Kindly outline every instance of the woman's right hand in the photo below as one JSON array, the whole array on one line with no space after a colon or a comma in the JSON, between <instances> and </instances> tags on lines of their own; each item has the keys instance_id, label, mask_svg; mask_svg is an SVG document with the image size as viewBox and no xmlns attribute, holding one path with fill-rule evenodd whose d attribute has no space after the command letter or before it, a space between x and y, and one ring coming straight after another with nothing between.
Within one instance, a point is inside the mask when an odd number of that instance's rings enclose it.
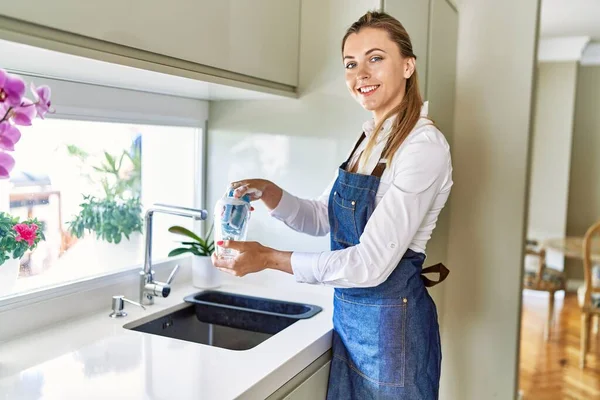
<instances>
[{"instance_id":1,"label":"woman's right hand","mask_svg":"<svg viewBox=\"0 0 600 400\"><path fill-rule=\"evenodd\" d=\"M281 199L283 192L281 188L272 182L264 179L246 179L230 183L230 187L235 189L234 196L239 198L247 194L249 195L251 201L262 200L265 205L271 210L277 207Z\"/></svg>"}]
</instances>

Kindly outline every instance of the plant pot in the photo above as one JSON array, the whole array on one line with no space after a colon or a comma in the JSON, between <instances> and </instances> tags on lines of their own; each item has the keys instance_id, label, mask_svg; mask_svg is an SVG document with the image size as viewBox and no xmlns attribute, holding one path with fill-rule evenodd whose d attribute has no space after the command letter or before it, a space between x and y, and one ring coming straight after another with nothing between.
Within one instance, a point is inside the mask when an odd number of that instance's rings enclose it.
<instances>
[{"instance_id":1,"label":"plant pot","mask_svg":"<svg viewBox=\"0 0 600 400\"><path fill-rule=\"evenodd\" d=\"M123 235L121 242L117 244L97 239L93 236L95 241L94 246L94 253L102 259L113 260L122 260L122 262L133 263L143 262L144 246L144 238L143 233L135 232L130 235L129 241Z\"/></svg>"},{"instance_id":2,"label":"plant pot","mask_svg":"<svg viewBox=\"0 0 600 400\"><path fill-rule=\"evenodd\" d=\"M223 273L213 266L211 257L207 256L194 256L192 258L192 282L194 287L205 289L217 288L221 285Z\"/></svg>"},{"instance_id":3,"label":"plant pot","mask_svg":"<svg viewBox=\"0 0 600 400\"><path fill-rule=\"evenodd\" d=\"M20 264L20 260L11 258L3 263L0 267L0 297L8 295L12 293L15 286L19 274Z\"/></svg>"},{"instance_id":4,"label":"plant pot","mask_svg":"<svg viewBox=\"0 0 600 400\"><path fill-rule=\"evenodd\" d=\"M64 268L74 268L81 269L80 266L85 265L85 270L78 274L93 275L102 272L115 266L127 267L143 263L144 257L144 235L138 232L131 234L129 241L124 237L120 244L110 243L103 240L96 238L95 233L86 233L83 238L79 239L59 260L61 265L69 266Z\"/></svg>"}]
</instances>

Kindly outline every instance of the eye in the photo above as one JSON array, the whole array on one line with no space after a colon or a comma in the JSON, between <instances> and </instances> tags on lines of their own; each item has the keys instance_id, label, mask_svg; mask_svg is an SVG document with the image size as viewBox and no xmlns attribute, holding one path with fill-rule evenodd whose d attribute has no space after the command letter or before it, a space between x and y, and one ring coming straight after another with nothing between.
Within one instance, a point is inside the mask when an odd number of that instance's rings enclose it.
<instances>
[{"instance_id":1,"label":"eye","mask_svg":"<svg viewBox=\"0 0 600 400\"><path fill-rule=\"evenodd\" d=\"M355 67L356 65L356 63L354 62L348 62L350 63L346 64L345 68L347 69L351 69Z\"/></svg>"},{"instance_id":2,"label":"eye","mask_svg":"<svg viewBox=\"0 0 600 400\"><path fill-rule=\"evenodd\" d=\"M383 58L379 56L374 56L369 60L373 62L381 61Z\"/></svg>"}]
</instances>

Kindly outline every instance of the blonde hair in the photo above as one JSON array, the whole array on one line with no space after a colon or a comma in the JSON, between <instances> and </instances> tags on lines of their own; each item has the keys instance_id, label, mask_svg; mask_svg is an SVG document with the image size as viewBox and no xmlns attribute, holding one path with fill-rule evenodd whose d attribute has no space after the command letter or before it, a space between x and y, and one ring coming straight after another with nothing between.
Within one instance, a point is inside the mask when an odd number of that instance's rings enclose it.
<instances>
[{"instance_id":1,"label":"blonde hair","mask_svg":"<svg viewBox=\"0 0 600 400\"><path fill-rule=\"evenodd\" d=\"M416 68L411 76L406 81L405 94L400 104L386 114L384 118L377 123L373 133L369 138L365 149L362 153L360 159L348 170L355 172L359 165L366 163L376 143L377 136L384 122L392 115L396 114L387 143L381 156L389 162L391 158L414 127L419 119L423 102L419 89L418 78ZM364 28L372 28L384 30L388 33L390 39L396 43L403 58L417 58L413 52L412 45L409 35L403 26L398 20L386 13L375 11L369 11L353 24L347 31L342 41L342 54L347 39L352 33L357 33Z\"/></svg>"}]
</instances>

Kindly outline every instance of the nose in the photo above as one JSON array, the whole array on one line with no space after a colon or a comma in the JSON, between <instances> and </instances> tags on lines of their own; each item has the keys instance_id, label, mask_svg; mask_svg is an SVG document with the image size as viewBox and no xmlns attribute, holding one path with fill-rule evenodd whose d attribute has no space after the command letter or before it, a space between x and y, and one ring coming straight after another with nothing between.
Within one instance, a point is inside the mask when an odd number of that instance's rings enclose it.
<instances>
[{"instance_id":1,"label":"nose","mask_svg":"<svg viewBox=\"0 0 600 400\"><path fill-rule=\"evenodd\" d=\"M358 67L357 74L356 76L359 81L368 79L370 76L368 71L364 66L360 65Z\"/></svg>"}]
</instances>

